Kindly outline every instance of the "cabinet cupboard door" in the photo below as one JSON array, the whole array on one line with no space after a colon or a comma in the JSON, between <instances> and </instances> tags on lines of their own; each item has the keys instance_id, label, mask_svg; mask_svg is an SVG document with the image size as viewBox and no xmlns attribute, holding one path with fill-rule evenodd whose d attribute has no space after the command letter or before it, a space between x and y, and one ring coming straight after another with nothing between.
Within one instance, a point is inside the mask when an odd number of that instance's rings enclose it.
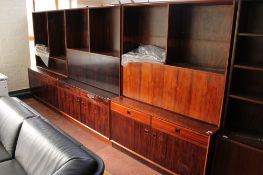
<instances>
[{"instance_id":1,"label":"cabinet cupboard door","mask_svg":"<svg viewBox=\"0 0 263 175\"><path fill-rule=\"evenodd\" d=\"M65 113L69 115L79 121L80 121L80 97L77 96L69 92L64 90L61 88L60 87L58 91L59 105L59 109Z\"/></svg>"},{"instance_id":2,"label":"cabinet cupboard door","mask_svg":"<svg viewBox=\"0 0 263 175\"><path fill-rule=\"evenodd\" d=\"M38 74L33 72L34 71L29 71L29 78L31 91L34 96L39 98L40 99L57 108L58 108L58 90L56 85L55 80L51 80L50 78L42 76Z\"/></svg>"},{"instance_id":3,"label":"cabinet cupboard door","mask_svg":"<svg viewBox=\"0 0 263 175\"><path fill-rule=\"evenodd\" d=\"M128 148L129 149L134 150L134 120L130 119L131 118L124 117L120 114L116 112L112 111L111 116L111 132L112 140Z\"/></svg>"},{"instance_id":4,"label":"cabinet cupboard door","mask_svg":"<svg viewBox=\"0 0 263 175\"><path fill-rule=\"evenodd\" d=\"M204 173L204 169L206 156L206 149L195 145L183 140L177 138L173 136L168 136L167 141L166 163L166 167L171 170L178 174L187 175L193 174L196 175L201 175Z\"/></svg>"},{"instance_id":5,"label":"cabinet cupboard door","mask_svg":"<svg viewBox=\"0 0 263 175\"><path fill-rule=\"evenodd\" d=\"M134 121L134 138L133 136L134 142L134 151L141 155L146 156L144 157L150 158L149 153L150 155L149 148L151 148L150 143L151 135L150 126Z\"/></svg>"},{"instance_id":6,"label":"cabinet cupboard door","mask_svg":"<svg viewBox=\"0 0 263 175\"><path fill-rule=\"evenodd\" d=\"M149 158L155 162L163 166L165 166L166 155L167 147L167 141L168 135L162 132L152 128L151 131L151 144L150 142L151 147L148 149L150 149Z\"/></svg>"},{"instance_id":7,"label":"cabinet cupboard door","mask_svg":"<svg viewBox=\"0 0 263 175\"><path fill-rule=\"evenodd\" d=\"M102 102L92 99L86 98L82 98L81 113L81 121L86 125L92 128L98 132L106 136L107 137L109 137L109 106L106 104Z\"/></svg>"}]
</instances>

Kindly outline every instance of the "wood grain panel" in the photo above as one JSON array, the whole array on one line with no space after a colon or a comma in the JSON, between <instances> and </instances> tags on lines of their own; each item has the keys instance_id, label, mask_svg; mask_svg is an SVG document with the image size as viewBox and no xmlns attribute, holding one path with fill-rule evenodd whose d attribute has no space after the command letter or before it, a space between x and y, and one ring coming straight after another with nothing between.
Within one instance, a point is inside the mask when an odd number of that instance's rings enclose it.
<instances>
[{"instance_id":1,"label":"wood grain panel","mask_svg":"<svg viewBox=\"0 0 263 175\"><path fill-rule=\"evenodd\" d=\"M178 138L172 136L168 136L167 141L167 151L166 160L167 168L173 171L178 174L189 175L191 174L200 175L204 174L204 169L206 154L206 149L197 146L183 140L177 139Z\"/></svg>"},{"instance_id":2,"label":"wood grain panel","mask_svg":"<svg viewBox=\"0 0 263 175\"><path fill-rule=\"evenodd\" d=\"M189 69L186 68L174 67L163 65L144 63L131 63L124 67L123 68L123 95L130 98L134 99L153 105L178 113L212 124L218 125L220 120L221 110L224 95L225 77L224 75L208 72Z\"/></svg>"}]
</instances>

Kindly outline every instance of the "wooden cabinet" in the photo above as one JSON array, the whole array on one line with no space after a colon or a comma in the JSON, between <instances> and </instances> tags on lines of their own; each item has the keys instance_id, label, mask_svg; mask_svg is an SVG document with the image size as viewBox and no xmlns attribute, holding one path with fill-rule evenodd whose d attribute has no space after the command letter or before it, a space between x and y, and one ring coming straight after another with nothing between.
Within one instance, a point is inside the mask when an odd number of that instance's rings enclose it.
<instances>
[{"instance_id":1,"label":"wooden cabinet","mask_svg":"<svg viewBox=\"0 0 263 175\"><path fill-rule=\"evenodd\" d=\"M88 98L86 97L82 97L81 100L81 121L84 125L85 124L98 132L106 136L107 137L109 137L109 106L107 101L105 102L100 100L96 100L92 97Z\"/></svg>"},{"instance_id":2,"label":"wooden cabinet","mask_svg":"<svg viewBox=\"0 0 263 175\"><path fill-rule=\"evenodd\" d=\"M206 167L207 148L209 141L209 137L201 134L198 134L181 126L180 130L176 129L176 128L169 132L165 129L172 127L168 123L163 122L155 117L148 114L143 111L138 111L133 108L128 107L112 102L111 109L111 128L112 140L148 159L178 174L192 174L201 175L205 173ZM159 121L160 125L156 125Z\"/></svg>"},{"instance_id":3,"label":"wooden cabinet","mask_svg":"<svg viewBox=\"0 0 263 175\"><path fill-rule=\"evenodd\" d=\"M51 77L40 74L35 72L30 69L28 71L29 79L31 90L32 95L37 98L57 108L58 106L58 97L57 80Z\"/></svg>"},{"instance_id":4,"label":"wooden cabinet","mask_svg":"<svg viewBox=\"0 0 263 175\"><path fill-rule=\"evenodd\" d=\"M257 175L262 175L263 173L263 168L262 164L263 158L262 144L258 140L258 145L262 146L261 147L260 149L256 148L253 146L249 146L236 141L237 139L228 134L227 135L220 135L217 140L216 145L216 150L215 154L214 163L211 174L216 175L223 175L221 174L228 175L246 175L250 174Z\"/></svg>"},{"instance_id":5,"label":"wooden cabinet","mask_svg":"<svg viewBox=\"0 0 263 175\"><path fill-rule=\"evenodd\" d=\"M134 149L134 120L131 119L126 117L122 117L124 116L118 113L119 112L112 111L111 114L111 136L112 140L113 140L128 148L132 150Z\"/></svg>"},{"instance_id":6,"label":"wooden cabinet","mask_svg":"<svg viewBox=\"0 0 263 175\"><path fill-rule=\"evenodd\" d=\"M191 143L175 137L169 135L167 139L167 149L165 163L168 169L172 170L178 174L191 174L200 175L204 174L205 170L206 152L206 148L201 147Z\"/></svg>"},{"instance_id":7,"label":"wooden cabinet","mask_svg":"<svg viewBox=\"0 0 263 175\"><path fill-rule=\"evenodd\" d=\"M74 93L68 91L61 87L59 87L58 91L59 105L59 109L65 113L69 115L75 119L79 121L81 121L81 117L80 114L81 109L80 104L81 100L79 96L74 94Z\"/></svg>"}]
</instances>

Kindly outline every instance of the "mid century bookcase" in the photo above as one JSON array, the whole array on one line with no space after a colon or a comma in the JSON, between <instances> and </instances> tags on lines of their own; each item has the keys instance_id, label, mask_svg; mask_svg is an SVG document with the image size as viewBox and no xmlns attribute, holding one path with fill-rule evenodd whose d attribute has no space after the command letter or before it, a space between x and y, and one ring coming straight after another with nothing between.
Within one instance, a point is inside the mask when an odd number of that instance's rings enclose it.
<instances>
[{"instance_id":1,"label":"mid century bookcase","mask_svg":"<svg viewBox=\"0 0 263 175\"><path fill-rule=\"evenodd\" d=\"M45 66L40 57L36 57L36 68L29 68L30 86L35 97L59 111L78 124L91 130L110 142L116 148L128 153L145 162L149 163L163 173L192 174L208 174L210 167L212 141L221 124L221 119L228 74L228 63L231 56L232 34L235 15L235 0L180 0L172 2L132 4L114 6L85 8L56 11L38 12L33 13L35 40L35 44L43 44L49 47L50 53L49 65ZM159 46L166 52L166 64L155 64L139 62L121 66L121 59L122 55L136 48L142 44Z\"/></svg>"}]
</instances>

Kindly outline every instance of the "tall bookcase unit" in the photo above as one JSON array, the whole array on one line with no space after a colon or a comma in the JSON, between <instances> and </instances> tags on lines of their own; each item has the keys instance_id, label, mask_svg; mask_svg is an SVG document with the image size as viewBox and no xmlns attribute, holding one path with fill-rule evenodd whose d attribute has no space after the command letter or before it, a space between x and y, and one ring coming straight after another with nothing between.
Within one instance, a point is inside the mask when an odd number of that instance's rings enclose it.
<instances>
[{"instance_id":1,"label":"tall bookcase unit","mask_svg":"<svg viewBox=\"0 0 263 175\"><path fill-rule=\"evenodd\" d=\"M136 48L140 45L154 45L166 50L166 61L165 65L139 62L132 62L122 67L122 96L111 100L111 136L115 147L136 153L162 166L166 171L181 174L208 174L210 157L209 150L214 136L220 125L227 73L228 61L231 54L231 42L234 8L234 1L218 1L192 2L183 2L148 4L132 4L124 5L122 9L123 17L123 32L122 43L123 47L122 55ZM127 134L122 134L124 130Z\"/></svg>"},{"instance_id":2,"label":"tall bookcase unit","mask_svg":"<svg viewBox=\"0 0 263 175\"><path fill-rule=\"evenodd\" d=\"M263 51L263 1L254 1L238 0L238 15L236 25L235 42L231 64L231 68L228 93L227 97L226 110L223 127L224 131L218 139L216 153L215 152L214 174L263 174L263 167L257 163L263 161L263 128L262 130L263 120L262 116L263 110ZM230 161L222 163L222 159ZM219 153L224 152L224 154Z\"/></svg>"}]
</instances>

